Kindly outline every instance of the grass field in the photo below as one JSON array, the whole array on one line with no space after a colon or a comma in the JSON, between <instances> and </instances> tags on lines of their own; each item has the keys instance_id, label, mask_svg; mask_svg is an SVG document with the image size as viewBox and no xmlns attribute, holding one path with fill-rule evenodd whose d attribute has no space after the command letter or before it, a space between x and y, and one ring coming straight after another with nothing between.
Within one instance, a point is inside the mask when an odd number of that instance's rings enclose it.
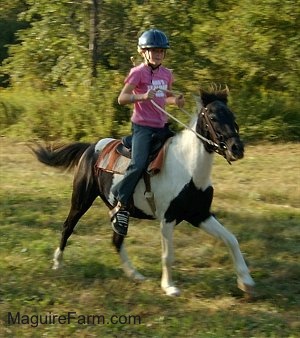
<instances>
[{"instance_id":1,"label":"grass field","mask_svg":"<svg viewBox=\"0 0 300 338\"><path fill-rule=\"evenodd\" d=\"M38 163L24 144L1 138L1 151L0 290L0 337L225 337L300 337L300 144L270 144L247 146L244 159L229 166L223 158L216 157L213 176L215 188L213 210L224 225L236 235L257 285L257 297L250 301L237 288L232 264L227 250L223 244L214 240L204 233L186 224L179 225L174 234L175 250L174 278L183 293L179 298L166 297L160 289L160 236L158 223L148 221L132 221L127 242L128 253L139 271L150 278L142 283L135 283L124 277L118 259L111 244L111 230L106 209L99 200L81 220L66 249L64 267L57 271L51 269L53 251L58 246L61 226L68 212L72 183L72 173L63 173ZM21 323L8 325L8 321L16 321L18 314Z\"/></svg>"}]
</instances>

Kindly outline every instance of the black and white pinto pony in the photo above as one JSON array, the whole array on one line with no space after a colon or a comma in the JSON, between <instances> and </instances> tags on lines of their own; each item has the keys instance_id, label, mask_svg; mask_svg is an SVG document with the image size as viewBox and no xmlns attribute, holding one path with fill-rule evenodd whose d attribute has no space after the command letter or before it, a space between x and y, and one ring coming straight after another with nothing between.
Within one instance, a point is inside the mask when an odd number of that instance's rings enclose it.
<instances>
[{"instance_id":1,"label":"black and white pinto pony","mask_svg":"<svg viewBox=\"0 0 300 338\"><path fill-rule=\"evenodd\" d=\"M180 291L175 285L172 279L171 267L174 259L173 238L173 231L176 225L184 220L197 227L216 238L222 240L227 246L231 255L237 276L237 283L239 288L248 294L252 294L254 290L254 283L239 247L236 237L221 224L210 211L213 194L211 175L214 153L219 153L229 162L243 158L244 149L234 115L227 105L228 89L206 91L200 89L200 94L197 114L193 117L189 127L177 133L169 141L163 166L158 174L151 177L151 191L153 192L156 211L151 208L144 195L145 191L145 183L143 179L139 181L133 196L134 204L130 213L131 217L143 219L156 219L160 222L162 241L162 271L161 286L166 294L172 296L179 295ZM96 172L93 168L102 149L113 139L105 138L94 144L78 142L56 147L36 145L32 149L39 161L47 165L64 168L75 168L71 206L69 213L64 223L60 244L54 254L54 269L59 268L62 263L63 253L68 239L77 223L91 206L98 195L111 210L116 202L111 192L111 188L122 179L123 175L104 171ZM142 280L146 278L134 268L127 255L124 242L124 237L113 232L113 243L120 256L122 266L126 275L135 280ZM145 237L149 235L145 230Z\"/></svg>"}]
</instances>

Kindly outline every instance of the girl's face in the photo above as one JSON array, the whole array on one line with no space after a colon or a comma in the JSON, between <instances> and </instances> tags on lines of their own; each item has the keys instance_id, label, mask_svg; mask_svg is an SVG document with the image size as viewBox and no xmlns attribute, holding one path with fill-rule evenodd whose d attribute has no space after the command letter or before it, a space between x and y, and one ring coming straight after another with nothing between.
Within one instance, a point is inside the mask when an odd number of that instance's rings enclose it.
<instances>
[{"instance_id":1,"label":"girl's face","mask_svg":"<svg viewBox=\"0 0 300 338\"><path fill-rule=\"evenodd\" d=\"M145 50L144 55L144 56L147 62L154 66L158 66L162 63L165 56L165 49L159 48L152 48Z\"/></svg>"}]
</instances>

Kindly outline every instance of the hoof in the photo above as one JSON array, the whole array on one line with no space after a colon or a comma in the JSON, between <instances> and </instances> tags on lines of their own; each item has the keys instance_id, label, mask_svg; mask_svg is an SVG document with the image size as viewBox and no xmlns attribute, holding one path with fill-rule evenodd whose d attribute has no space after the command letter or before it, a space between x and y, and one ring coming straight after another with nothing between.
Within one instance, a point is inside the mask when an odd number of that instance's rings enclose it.
<instances>
[{"instance_id":1,"label":"hoof","mask_svg":"<svg viewBox=\"0 0 300 338\"><path fill-rule=\"evenodd\" d=\"M136 270L136 273L135 271L131 277L134 281L142 281L146 280L146 277L138 272Z\"/></svg>"},{"instance_id":2,"label":"hoof","mask_svg":"<svg viewBox=\"0 0 300 338\"><path fill-rule=\"evenodd\" d=\"M52 267L53 270L57 270L61 267L61 263L57 262L59 261L54 261L54 263Z\"/></svg>"},{"instance_id":3,"label":"hoof","mask_svg":"<svg viewBox=\"0 0 300 338\"><path fill-rule=\"evenodd\" d=\"M177 287L173 286L168 286L170 287L164 287L163 289L165 292L167 296L171 296L173 297L178 296L180 295L180 291Z\"/></svg>"},{"instance_id":4,"label":"hoof","mask_svg":"<svg viewBox=\"0 0 300 338\"><path fill-rule=\"evenodd\" d=\"M130 270L124 269L125 275L130 279L134 281L143 281L147 278L146 277L137 271L135 270Z\"/></svg>"},{"instance_id":5,"label":"hoof","mask_svg":"<svg viewBox=\"0 0 300 338\"><path fill-rule=\"evenodd\" d=\"M256 296L255 285L255 284L252 285L246 284L242 282L238 281L238 288L244 292L249 296L251 297L255 297Z\"/></svg>"}]
</instances>

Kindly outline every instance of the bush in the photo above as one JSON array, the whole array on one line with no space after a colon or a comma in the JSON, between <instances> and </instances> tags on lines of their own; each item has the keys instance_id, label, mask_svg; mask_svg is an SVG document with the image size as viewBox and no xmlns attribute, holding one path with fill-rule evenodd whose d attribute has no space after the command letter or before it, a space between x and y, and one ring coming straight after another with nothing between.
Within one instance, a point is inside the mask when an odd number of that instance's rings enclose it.
<instances>
[{"instance_id":1,"label":"bush","mask_svg":"<svg viewBox=\"0 0 300 338\"><path fill-rule=\"evenodd\" d=\"M38 138L46 141L55 140L68 140L77 141L81 140L92 141L102 137L117 137L129 132L129 114L128 109L118 106L116 102L116 96L111 95L95 96L94 100L90 94L70 93L64 90L58 90L51 92L39 92L28 89L26 90L11 90L3 91L0 102L1 134L25 140Z\"/></svg>"},{"instance_id":2,"label":"bush","mask_svg":"<svg viewBox=\"0 0 300 338\"><path fill-rule=\"evenodd\" d=\"M279 94L278 92L262 92L258 91L250 94L248 90L244 92L234 93L231 96L232 105L237 116L238 122L241 128L241 133L244 139L251 141L263 140L274 141L300 141L300 122L298 117L299 103L286 93Z\"/></svg>"},{"instance_id":3,"label":"bush","mask_svg":"<svg viewBox=\"0 0 300 338\"><path fill-rule=\"evenodd\" d=\"M132 106L118 106L117 97L122 85L120 75L111 73L109 77L102 77L94 86L94 91L81 90L70 92L65 89L57 89L53 91L39 91L31 89L2 89L1 94L0 105L1 135L16 137L22 140L36 139L51 140L88 141L92 142L104 137L120 137L130 133L130 118ZM276 141L300 141L300 130L297 105L298 103L287 95L279 97L277 93L269 93L265 94L257 93L250 95L247 91L243 92L230 94L230 106L237 115L237 121L240 126L242 138L246 141L257 141L261 140ZM176 122L173 127L176 129Z\"/></svg>"}]
</instances>

